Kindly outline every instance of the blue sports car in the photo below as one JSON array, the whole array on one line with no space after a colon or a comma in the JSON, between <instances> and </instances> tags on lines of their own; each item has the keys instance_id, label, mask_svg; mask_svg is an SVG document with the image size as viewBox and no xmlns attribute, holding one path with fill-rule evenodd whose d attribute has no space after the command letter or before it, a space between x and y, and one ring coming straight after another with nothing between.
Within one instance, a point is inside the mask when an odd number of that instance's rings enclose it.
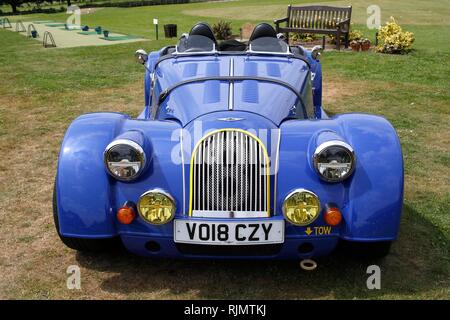
<instances>
[{"instance_id":1,"label":"blue sports car","mask_svg":"<svg viewBox=\"0 0 450 320\"><path fill-rule=\"evenodd\" d=\"M68 128L60 150L54 193L54 218L57 231L64 244L76 250L101 250L122 244L130 251L139 255L153 257L240 259L311 259L331 253L339 244L353 251L378 256L386 255L398 233L402 207L404 178L401 146L395 130L386 119L374 115L354 113L328 116L322 106L322 77L319 46L309 51L300 46L292 46L268 24L257 24L248 42L232 40L218 42L208 24L199 23L176 44L148 54L143 50L136 51L136 59L145 66L145 107L137 119L121 113L92 113L79 116Z\"/></svg>"}]
</instances>

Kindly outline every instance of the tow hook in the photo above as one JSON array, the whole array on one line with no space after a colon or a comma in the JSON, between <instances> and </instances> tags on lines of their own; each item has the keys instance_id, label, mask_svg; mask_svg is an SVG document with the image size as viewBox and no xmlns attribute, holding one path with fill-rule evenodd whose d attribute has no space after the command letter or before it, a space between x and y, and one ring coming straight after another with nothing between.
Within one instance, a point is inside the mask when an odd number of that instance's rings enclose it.
<instances>
[{"instance_id":1,"label":"tow hook","mask_svg":"<svg viewBox=\"0 0 450 320\"><path fill-rule=\"evenodd\" d=\"M308 271L312 271L316 269L317 268L317 264L314 260L310 259L305 259L301 261L300 262L300 266L303 270Z\"/></svg>"}]
</instances>

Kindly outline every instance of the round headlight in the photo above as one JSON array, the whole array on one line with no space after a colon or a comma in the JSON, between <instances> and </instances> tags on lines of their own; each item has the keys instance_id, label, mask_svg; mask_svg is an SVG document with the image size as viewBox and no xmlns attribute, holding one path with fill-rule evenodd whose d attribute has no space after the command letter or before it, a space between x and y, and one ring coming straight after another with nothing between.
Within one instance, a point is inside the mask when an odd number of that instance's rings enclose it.
<instances>
[{"instance_id":1,"label":"round headlight","mask_svg":"<svg viewBox=\"0 0 450 320\"><path fill-rule=\"evenodd\" d=\"M173 219L175 212L175 204L173 199L170 195L163 191L158 189L148 191L141 196L138 203L138 211L142 218L149 223L158 225L167 223Z\"/></svg>"},{"instance_id":2,"label":"round headlight","mask_svg":"<svg viewBox=\"0 0 450 320\"><path fill-rule=\"evenodd\" d=\"M353 148L345 142L339 141L329 141L319 145L315 151L313 158L314 166L320 177L324 180L330 182L339 182L344 180L350 176L354 171L356 159Z\"/></svg>"},{"instance_id":3,"label":"round headlight","mask_svg":"<svg viewBox=\"0 0 450 320\"><path fill-rule=\"evenodd\" d=\"M104 156L105 164L108 172L116 179L124 181L128 181L137 178L144 168L145 162L145 154L141 146L134 141L123 139L118 139L109 144L105 149Z\"/></svg>"},{"instance_id":4,"label":"round headlight","mask_svg":"<svg viewBox=\"0 0 450 320\"><path fill-rule=\"evenodd\" d=\"M311 223L319 216L320 210L320 203L318 197L313 192L302 189L298 189L289 194L284 201L283 206L283 213L286 219L293 224L301 226L307 225Z\"/></svg>"}]
</instances>

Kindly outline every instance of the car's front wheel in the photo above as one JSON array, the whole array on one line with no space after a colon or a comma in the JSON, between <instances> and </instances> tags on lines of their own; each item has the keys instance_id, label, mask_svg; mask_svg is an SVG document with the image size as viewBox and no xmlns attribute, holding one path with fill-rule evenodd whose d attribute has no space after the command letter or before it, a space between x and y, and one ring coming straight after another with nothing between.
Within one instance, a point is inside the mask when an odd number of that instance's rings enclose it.
<instances>
[{"instance_id":1,"label":"car's front wheel","mask_svg":"<svg viewBox=\"0 0 450 320\"><path fill-rule=\"evenodd\" d=\"M352 241L340 240L338 247L340 251L355 257L362 258L368 258L379 259L384 257L389 254L392 243L392 241L363 242L356 242Z\"/></svg>"},{"instance_id":2,"label":"car's front wheel","mask_svg":"<svg viewBox=\"0 0 450 320\"><path fill-rule=\"evenodd\" d=\"M120 238L116 237L112 238L98 239L90 239L82 238L68 237L61 235L59 225L59 221L57 204L56 195L56 182L53 191L53 217L57 233L62 242L68 247L77 251L96 252L107 251L115 249L120 247L121 243Z\"/></svg>"}]
</instances>

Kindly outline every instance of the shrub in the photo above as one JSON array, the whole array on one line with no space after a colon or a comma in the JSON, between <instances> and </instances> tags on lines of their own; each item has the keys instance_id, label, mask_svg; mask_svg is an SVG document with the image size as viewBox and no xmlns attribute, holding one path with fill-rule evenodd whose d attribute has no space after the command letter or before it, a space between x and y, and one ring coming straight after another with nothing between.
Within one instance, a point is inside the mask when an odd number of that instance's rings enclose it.
<instances>
[{"instance_id":1,"label":"shrub","mask_svg":"<svg viewBox=\"0 0 450 320\"><path fill-rule=\"evenodd\" d=\"M361 31L354 29L356 30L352 30L351 28L349 35L349 41L357 40L356 41L363 39L364 35Z\"/></svg>"},{"instance_id":2,"label":"shrub","mask_svg":"<svg viewBox=\"0 0 450 320\"><path fill-rule=\"evenodd\" d=\"M225 40L230 39L230 38L232 34L231 22L221 21L219 21L219 22L213 25L213 30L215 37L219 40Z\"/></svg>"},{"instance_id":3,"label":"shrub","mask_svg":"<svg viewBox=\"0 0 450 320\"><path fill-rule=\"evenodd\" d=\"M303 33L293 33L290 37L293 42L311 42L319 38L316 35L315 34Z\"/></svg>"},{"instance_id":4,"label":"shrub","mask_svg":"<svg viewBox=\"0 0 450 320\"><path fill-rule=\"evenodd\" d=\"M353 41L357 41L361 40L364 36L364 34L360 31L356 29L350 29L349 36L349 42ZM330 35L329 38L330 38L329 43L334 44L336 44L336 36L334 35ZM345 39L345 37L343 36L341 36L341 44L344 43Z\"/></svg>"},{"instance_id":5,"label":"shrub","mask_svg":"<svg viewBox=\"0 0 450 320\"><path fill-rule=\"evenodd\" d=\"M384 26L379 29L377 39L379 43L376 49L378 52L394 54L406 54L412 50L412 45L414 41L414 34L410 32L404 32L400 26L396 23L394 18L392 16L389 21Z\"/></svg>"}]
</instances>

